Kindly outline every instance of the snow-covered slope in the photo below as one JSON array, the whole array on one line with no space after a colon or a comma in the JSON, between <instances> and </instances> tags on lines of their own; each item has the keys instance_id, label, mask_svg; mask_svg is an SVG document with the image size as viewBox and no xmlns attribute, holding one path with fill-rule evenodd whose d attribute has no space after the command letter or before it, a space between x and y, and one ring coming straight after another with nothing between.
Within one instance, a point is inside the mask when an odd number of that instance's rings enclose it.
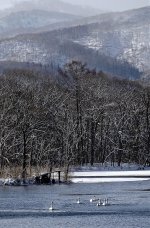
<instances>
[{"instance_id":1,"label":"snow-covered slope","mask_svg":"<svg viewBox=\"0 0 150 228\"><path fill-rule=\"evenodd\" d=\"M56 65L62 65L71 60L74 59L80 60L87 63L92 68L96 68L115 75L119 75L131 78L138 78L139 75L135 68L137 68L141 71L148 71L150 68L149 64L150 60L150 18L150 6L136 10L134 10L121 13L114 13L106 14L91 18L91 24L89 18L87 19L87 23L84 25L75 26L70 28L51 32L24 35L11 39L4 40L0 42L0 61L6 61L31 62L47 64L53 61Z\"/></svg>"},{"instance_id":2,"label":"snow-covered slope","mask_svg":"<svg viewBox=\"0 0 150 228\"><path fill-rule=\"evenodd\" d=\"M122 77L135 79L139 78L140 74L137 69L136 69L129 64L119 61L117 61L111 57L105 55L100 53L98 53L91 49L87 48L82 45L75 43L71 36L69 29L69 35L63 31L58 31L46 33L19 36L15 38L6 40L0 42L0 61L28 62L32 63L33 62L37 64L42 63L40 64L46 65L52 63L56 66L62 66L66 63L72 60L78 60L87 63L89 68L96 68L97 70L101 70L107 73ZM78 34L74 34L74 35L78 37Z\"/></svg>"},{"instance_id":3,"label":"snow-covered slope","mask_svg":"<svg viewBox=\"0 0 150 228\"><path fill-rule=\"evenodd\" d=\"M150 69L150 37L150 7L146 7L138 10L135 10L122 13L114 14L110 14L108 18L104 17L93 17L93 21L98 22L94 26L88 25L89 34L78 39L75 42L102 53L120 60L125 60L132 64L142 71L146 71Z\"/></svg>"},{"instance_id":4,"label":"snow-covered slope","mask_svg":"<svg viewBox=\"0 0 150 228\"><path fill-rule=\"evenodd\" d=\"M55 28L54 25L57 24L64 22L70 22L80 18L80 17L69 14L58 12L50 12L42 10L33 10L29 11L21 11L9 14L6 17L0 18L0 38L2 38L10 36L32 32L33 32L37 29L40 30L40 28L53 25L53 28Z\"/></svg>"},{"instance_id":5,"label":"snow-covered slope","mask_svg":"<svg viewBox=\"0 0 150 228\"><path fill-rule=\"evenodd\" d=\"M69 2L65 2L62 0L24 0L16 2L14 0L14 4L9 8L3 12L3 15L7 15L11 12L29 11L34 10L42 10L52 12L68 13L73 15L85 17L99 14L103 11L100 10L95 8L96 9L86 6L85 7L80 5L71 4L71 0L69 4ZM0 16L1 18L1 14Z\"/></svg>"},{"instance_id":6,"label":"snow-covered slope","mask_svg":"<svg viewBox=\"0 0 150 228\"><path fill-rule=\"evenodd\" d=\"M71 181L75 183L92 183L111 182L118 182L133 181L137 181L150 180L150 167L141 167L137 165L133 164L122 164L121 167L118 167L116 163L113 167L109 164L104 164L107 166L102 166L99 164L97 164L92 167L88 165L87 166L83 166L72 169L69 176L70 176Z\"/></svg>"}]
</instances>

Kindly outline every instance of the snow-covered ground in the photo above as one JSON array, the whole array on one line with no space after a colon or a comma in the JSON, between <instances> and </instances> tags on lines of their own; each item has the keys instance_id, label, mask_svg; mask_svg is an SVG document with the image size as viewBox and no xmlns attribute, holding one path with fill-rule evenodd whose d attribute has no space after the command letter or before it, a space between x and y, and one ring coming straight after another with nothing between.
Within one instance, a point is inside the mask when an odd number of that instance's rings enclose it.
<instances>
[{"instance_id":1,"label":"snow-covered ground","mask_svg":"<svg viewBox=\"0 0 150 228\"><path fill-rule=\"evenodd\" d=\"M70 173L70 177L72 182L75 183L91 183L110 182L116 182L133 181L137 181L150 180L150 167L141 167L133 164L131 165L125 164L120 167L116 166L113 167L108 164L104 166L101 166L97 164L92 167L88 166L78 167L72 169Z\"/></svg>"},{"instance_id":2,"label":"snow-covered ground","mask_svg":"<svg viewBox=\"0 0 150 228\"><path fill-rule=\"evenodd\" d=\"M139 170L137 171L101 171L93 172L95 171L81 172L74 172L70 174L71 178L71 181L74 183L92 183L109 182L118 182L133 181L137 181L150 180L150 170L145 170L143 171Z\"/></svg>"},{"instance_id":3,"label":"snow-covered ground","mask_svg":"<svg viewBox=\"0 0 150 228\"><path fill-rule=\"evenodd\" d=\"M16 179L8 177L9 178L0 178L0 186L26 186L34 183L33 182L33 181L29 179L24 182L22 179Z\"/></svg>"},{"instance_id":4,"label":"snow-covered ground","mask_svg":"<svg viewBox=\"0 0 150 228\"><path fill-rule=\"evenodd\" d=\"M92 183L90 184L95 183L105 183L109 182L107 183L114 182L131 182L142 181L146 181L150 180L150 178L128 178L122 177L124 178L71 178L71 182L74 183Z\"/></svg>"},{"instance_id":5,"label":"snow-covered ground","mask_svg":"<svg viewBox=\"0 0 150 228\"><path fill-rule=\"evenodd\" d=\"M98 164L94 164L94 166L90 166L89 164L84 166L73 167L70 169L69 176L71 182L74 183L94 183L111 182L115 182L136 181L141 181L150 180L150 167L145 167L134 164L122 164L119 168L116 163L114 166L111 166L110 163L105 163L105 165ZM0 179L0 186L3 185L13 186L16 185L16 180L12 178L8 178L4 179ZM28 185L33 184L33 180L27 182ZM20 182L19 181L19 185L24 185L24 183ZM58 179L58 174L54 178ZM63 178L64 174L62 177Z\"/></svg>"}]
</instances>

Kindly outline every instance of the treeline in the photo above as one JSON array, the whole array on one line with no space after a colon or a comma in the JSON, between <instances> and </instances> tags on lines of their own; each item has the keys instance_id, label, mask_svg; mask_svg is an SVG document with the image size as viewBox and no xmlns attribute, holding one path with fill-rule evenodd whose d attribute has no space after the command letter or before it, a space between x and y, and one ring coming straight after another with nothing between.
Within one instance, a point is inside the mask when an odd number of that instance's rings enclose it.
<instances>
[{"instance_id":1,"label":"treeline","mask_svg":"<svg viewBox=\"0 0 150 228\"><path fill-rule=\"evenodd\" d=\"M67 170L71 165L78 165L100 163L110 162L113 166L117 161L119 167L124 162L128 163L132 162L143 165L150 164L150 89L143 87L137 83L125 80L113 79L101 72L97 73L89 70L79 62L72 62L64 67L59 73L65 80L72 78L72 84L60 84L50 80L48 77L42 77L33 73L33 71L24 71L8 72L0 77L0 167L1 175L7 169L21 168L21 174L24 179L27 174L31 174L33 169L37 171L44 167L50 170L55 167L66 167Z\"/></svg>"}]
</instances>

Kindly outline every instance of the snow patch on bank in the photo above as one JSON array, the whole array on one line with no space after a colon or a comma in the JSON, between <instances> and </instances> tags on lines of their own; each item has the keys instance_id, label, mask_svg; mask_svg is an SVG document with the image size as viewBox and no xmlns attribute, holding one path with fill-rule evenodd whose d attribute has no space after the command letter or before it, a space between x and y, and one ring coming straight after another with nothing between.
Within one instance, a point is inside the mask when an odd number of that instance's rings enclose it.
<instances>
[{"instance_id":1,"label":"snow patch on bank","mask_svg":"<svg viewBox=\"0 0 150 228\"><path fill-rule=\"evenodd\" d=\"M98 164L96 166L96 164L92 167L88 165L86 166L72 168L71 172L70 173L70 178L73 183L93 183L112 182L116 182L135 181L141 181L150 180L150 167L143 167L132 164L131 165L127 164L123 164L121 167L115 166L110 166L110 164L106 164L105 166L102 166Z\"/></svg>"},{"instance_id":2,"label":"snow patch on bank","mask_svg":"<svg viewBox=\"0 0 150 228\"><path fill-rule=\"evenodd\" d=\"M73 177L82 177L80 176L87 177L149 177L150 179L150 170L139 171L139 170L137 171L101 171L93 172L95 171L87 172L74 172L70 175Z\"/></svg>"},{"instance_id":3,"label":"snow patch on bank","mask_svg":"<svg viewBox=\"0 0 150 228\"><path fill-rule=\"evenodd\" d=\"M142 181L146 181L150 180L150 178L91 178L93 179L89 178L71 178L72 183L104 183L119 182L133 182Z\"/></svg>"}]
</instances>

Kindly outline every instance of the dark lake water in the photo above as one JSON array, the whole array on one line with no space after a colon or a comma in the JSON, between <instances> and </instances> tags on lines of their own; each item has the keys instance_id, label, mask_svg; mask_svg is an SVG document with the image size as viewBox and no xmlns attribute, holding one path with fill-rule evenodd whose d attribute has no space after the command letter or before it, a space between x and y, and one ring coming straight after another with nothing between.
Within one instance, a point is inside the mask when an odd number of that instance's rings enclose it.
<instances>
[{"instance_id":1,"label":"dark lake water","mask_svg":"<svg viewBox=\"0 0 150 228\"><path fill-rule=\"evenodd\" d=\"M86 228L90 227L95 228L99 227L108 228L150 228L150 181L144 181L142 182L109 183L91 184L77 184L65 185L43 186L17 187L0 187L0 228L38 228L36 227L45 228L77 228L79 227ZM90 203L90 200L94 195L100 199L108 198L111 205L106 207L102 206L97 208L96 203ZM54 206L56 210L53 212L49 212L48 208L50 207L52 199L54 202ZM80 197L82 204L77 204L76 200Z\"/></svg>"}]
</instances>

